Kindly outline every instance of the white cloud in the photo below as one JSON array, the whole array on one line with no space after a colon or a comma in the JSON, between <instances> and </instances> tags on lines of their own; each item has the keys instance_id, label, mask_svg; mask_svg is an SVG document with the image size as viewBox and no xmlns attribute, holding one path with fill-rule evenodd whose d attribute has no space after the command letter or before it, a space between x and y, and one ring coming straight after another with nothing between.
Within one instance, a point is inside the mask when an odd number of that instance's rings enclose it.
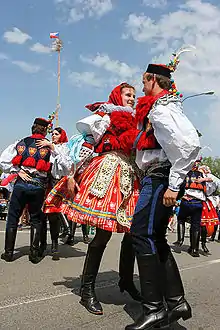
<instances>
[{"instance_id":1,"label":"white cloud","mask_svg":"<svg viewBox=\"0 0 220 330\"><path fill-rule=\"evenodd\" d=\"M92 57L82 56L81 54L80 58L82 61L93 65L99 68L102 68L109 72L114 74L118 76L122 79L132 78L135 74L140 73L140 68L137 66L130 66L127 64L118 60L113 60L106 54L99 54L99 52L96 56Z\"/></svg>"},{"instance_id":2,"label":"white cloud","mask_svg":"<svg viewBox=\"0 0 220 330\"><path fill-rule=\"evenodd\" d=\"M8 55L7 55L4 53L0 53L0 60L8 60L9 59Z\"/></svg>"},{"instance_id":3,"label":"white cloud","mask_svg":"<svg viewBox=\"0 0 220 330\"><path fill-rule=\"evenodd\" d=\"M148 42L148 48L154 49L156 57L152 60L159 61L168 62L171 54L179 47L190 44L196 46L196 57L191 54L182 55L180 64L176 75L181 83L182 87L188 92L197 92L206 89L212 89L216 86L220 95L220 87L218 82L220 78L220 59L219 55L220 49L220 8L210 4L196 0L189 0L176 11L163 15L156 21L144 15L130 14L126 23L126 38L132 38L138 42ZM163 54L158 57L158 52L163 50Z\"/></svg>"},{"instance_id":4,"label":"white cloud","mask_svg":"<svg viewBox=\"0 0 220 330\"><path fill-rule=\"evenodd\" d=\"M113 7L112 0L55 0L55 3L60 10L64 13L65 13L65 19L69 23L74 23L79 21L87 17L94 17L99 18L105 15L113 9Z\"/></svg>"},{"instance_id":5,"label":"white cloud","mask_svg":"<svg viewBox=\"0 0 220 330\"><path fill-rule=\"evenodd\" d=\"M50 47L42 45L41 43L36 43L30 47L30 50L38 53L47 54L51 53L51 51L52 51Z\"/></svg>"},{"instance_id":6,"label":"white cloud","mask_svg":"<svg viewBox=\"0 0 220 330\"><path fill-rule=\"evenodd\" d=\"M143 44L143 50L149 51L149 49L155 53L155 57L151 60L156 63L167 63L172 53L184 45L194 45L196 49L195 53L186 53L182 55L180 64L174 76L179 90L184 93L190 94L203 92L209 90L214 90L217 97L205 97L205 104L209 102L209 112L206 114L207 108L202 102L202 97L197 99L199 107L197 110L196 126L201 126L204 133L204 141L207 145L211 143L211 148L216 151L218 147L215 141L218 130L220 101L220 55L220 6L216 6L207 1L195 0L188 0L176 10L165 15L161 15L158 19L154 20L150 17L134 13L130 14L125 24L125 29L124 38L131 38L138 42ZM190 103L185 104L187 110ZM205 121L205 125L201 122Z\"/></svg>"},{"instance_id":7,"label":"white cloud","mask_svg":"<svg viewBox=\"0 0 220 330\"><path fill-rule=\"evenodd\" d=\"M68 75L68 77L71 83L76 86L79 87L81 87L85 85L89 85L95 87L102 87L104 84L103 80L99 77L93 72L89 72L87 71L85 72L70 72Z\"/></svg>"},{"instance_id":8,"label":"white cloud","mask_svg":"<svg viewBox=\"0 0 220 330\"><path fill-rule=\"evenodd\" d=\"M23 70L24 72L31 73L36 73L40 71L41 70L40 66L31 64L24 61L12 61L12 65L13 64L17 66Z\"/></svg>"},{"instance_id":9,"label":"white cloud","mask_svg":"<svg viewBox=\"0 0 220 330\"><path fill-rule=\"evenodd\" d=\"M3 36L3 37L8 43L12 43L23 44L27 41L32 39L33 38L29 35L23 32L19 29L15 27L11 30L13 31L6 31Z\"/></svg>"},{"instance_id":10,"label":"white cloud","mask_svg":"<svg viewBox=\"0 0 220 330\"><path fill-rule=\"evenodd\" d=\"M79 21L83 19L84 17L84 16L83 12L77 11L77 9L75 8L71 8L69 14L68 23L74 23Z\"/></svg>"},{"instance_id":11,"label":"white cloud","mask_svg":"<svg viewBox=\"0 0 220 330\"><path fill-rule=\"evenodd\" d=\"M168 3L168 1L166 0L143 0L143 4L148 7L155 8L161 8L165 7Z\"/></svg>"}]
</instances>

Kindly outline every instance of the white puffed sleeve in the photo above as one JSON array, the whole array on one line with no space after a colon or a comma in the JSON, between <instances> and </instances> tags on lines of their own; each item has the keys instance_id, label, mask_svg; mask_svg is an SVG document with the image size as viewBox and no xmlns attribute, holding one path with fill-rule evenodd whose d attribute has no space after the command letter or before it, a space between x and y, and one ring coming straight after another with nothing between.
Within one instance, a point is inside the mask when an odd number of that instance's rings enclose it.
<instances>
[{"instance_id":1,"label":"white puffed sleeve","mask_svg":"<svg viewBox=\"0 0 220 330\"><path fill-rule=\"evenodd\" d=\"M20 170L18 166L14 167L12 163L12 159L17 155L16 146L19 141L16 141L16 142L10 145L4 150L0 156L0 167L5 173L12 172L17 172Z\"/></svg>"},{"instance_id":2,"label":"white puffed sleeve","mask_svg":"<svg viewBox=\"0 0 220 330\"><path fill-rule=\"evenodd\" d=\"M106 131L110 124L110 118L107 114L103 116L103 117L97 114L93 114L93 115L87 117L80 120L76 123L76 127L79 132L86 135L92 136L94 139L95 144L97 144L100 140Z\"/></svg>"},{"instance_id":3,"label":"white puffed sleeve","mask_svg":"<svg viewBox=\"0 0 220 330\"><path fill-rule=\"evenodd\" d=\"M171 167L169 178L169 188L174 191L179 191L180 186L189 170L191 170L193 164L197 158L199 153L200 147L199 137L195 128L182 111L182 107L180 102L171 102L166 105L157 104L150 113L149 119L154 129L155 136L165 153L172 166Z\"/></svg>"},{"instance_id":4,"label":"white puffed sleeve","mask_svg":"<svg viewBox=\"0 0 220 330\"><path fill-rule=\"evenodd\" d=\"M214 175L212 174L207 174L208 177L212 179L212 182L206 182L207 192L207 196L211 196L212 194L216 192L216 190L220 190L220 179Z\"/></svg>"},{"instance_id":5,"label":"white puffed sleeve","mask_svg":"<svg viewBox=\"0 0 220 330\"><path fill-rule=\"evenodd\" d=\"M69 156L70 151L66 143L61 144L55 145L54 146L54 151L51 152L50 162L52 163L52 167L51 172L52 176L56 179L59 179L66 175L68 175L71 169L72 165L72 161L70 155Z\"/></svg>"}]
</instances>

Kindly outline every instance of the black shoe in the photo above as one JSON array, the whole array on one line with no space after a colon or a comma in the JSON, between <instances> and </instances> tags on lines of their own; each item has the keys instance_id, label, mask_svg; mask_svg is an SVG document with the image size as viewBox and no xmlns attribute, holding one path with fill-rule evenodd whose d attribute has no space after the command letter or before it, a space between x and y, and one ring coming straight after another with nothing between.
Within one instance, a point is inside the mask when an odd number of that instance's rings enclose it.
<instances>
[{"instance_id":1,"label":"black shoe","mask_svg":"<svg viewBox=\"0 0 220 330\"><path fill-rule=\"evenodd\" d=\"M139 275L141 288L141 293L143 297L143 312L136 322L130 325L129 325L124 329L129 330L138 330L153 329L153 327L163 325L161 324L168 323L168 313L165 307L163 301L162 282L162 276L160 266L160 262L157 255L144 255L137 257L139 271Z\"/></svg>"},{"instance_id":2,"label":"black shoe","mask_svg":"<svg viewBox=\"0 0 220 330\"><path fill-rule=\"evenodd\" d=\"M1 259L5 260L7 262L12 262L13 260L13 255L15 243L17 232L17 228L7 228L5 234L5 252L1 255Z\"/></svg>"},{"instance_id":3,"label":"black shoe","mask_svg":"<svg viewBox=\"0 0 220 330\"><path fill-rule=\"evenodd\" d=\"M43 259L42 250L40 250L40 246L41 230L41 224L39 224L39 225L35 227L31 226L30 237L31 235L30 243L31 241L30 248L29 261L30 261L34 264L36 264L40 262Z\"/></svg>"},{"instance_id":4,"label":"black shoe","mask_svg":"<svg viewBox=\"0 0 220 330\"><path fill-rule=\"evenodd\" d=\"M189 252L192 257L200 257L199 252L199 245L200 235L200 231L192 231L192 229L190 229L190 238L191 252Z\"/></svg>"},{"instance_id":5,"label":"black shoe","mask_svg":"<svg viewBox=\"0 0 220 330\"><path fill-rule=\"evenodd\" d=\"M52 260L57 261L60 259L58 247L58 241L56 240L52 240L51 250L52 256Z\"/></svg>"},{"instance_id":6,"label":"black shoe","mask_svg":"<svg viewBox=\"0 0 220 330\"><path fill-rule=\"evenodd\" d=\"M88 235L84 235L83 238L84 245L85 244L89 244L89 239Z\"/></svg>"},{"instance_id":7,"label":"black shoe","mask_svg":"<svg viewBox=\"0 0 220 330\"><path fill-rule=\"evenodd\" d=\"M192 249L191 253L189 254L193 257L200 257L199 251L197 250Z\"/></svg>"},{"instance_id":8,"label":"black shoe","mask_svg":"<svg viewBox=\"0 0 220 330\"><path fill-rule=\"evenodd\" d=\"M44 257L40 256L39 249L35 249L31 248L29 256L29 261L33 263L34 264L38 264L43 258Z\"/></svg>"},{"instance_id":9,"label":"black shoe","mask_svg":"<svg viewBox=\"0 0 220 330\"><path fill-rule=\"evenodd\" d=\"M191 308L187 302L184 297L184 290L183 285L178 267L174 258L170 250L165 259L161 262L162 270L164 277L164 296L167 304L168 310L169 324L177 321L181 318L184 320L188 319L192 316Z\"/></svg>"},{"instance_id":10,"label":"black shoe","mask_svg":"<svg viewBox=\"0 0 220 330\"><path fill-rule=\"evenodd\" d=\"M98 315L102 315L103 311L102 307L96 296L95 289L95 283L99 268L101 261L106 245L99 245L99 237L96 235L92 242L89 244L85 261L81 283L81 298L80 302L90 313ZM97 232L100 233L102 239L102 232L101 230ZM103 235L109 234L103 231Z\"/></svg>"},{"instance_id":11,"label":"black shoe","mask_svg":"<svg viewBox=\"0 0 220 330\"><path fill-rule=\"evenodd\" d=\"M176 246L181 247L183 245L185 236L185 222L184 224L180 223L178 223L177 228L177 241L173 243Z\"/></svg>"},{"instance_id":12,"label":"black shoe","mask_svg":"<svg viewBox=\"0 0 220 330\"><path fill-rule=\"evenodd\" d=\"M209 249L207 248L206 243L202 243L201 245L203 250L205 254L208 254L209 253Z\"/></svg>"},{"instance_id":13,"label":"black shoe","mask_svg":"<svg viewBox=\"0 0 220 330\"><path fill-rule=\"evenodd\" d=\"M172 310L169 310L168 314L169 324L172 324L173 322L177 322L178 320L182 318L184 321L190 319L192 316L192 311L190 306L186 300L184 299L186 298L182 298L180 302L179 300L179 303L175 304L175 308L174 306Z\"/></svg>"},{"instance_id":14,"label":"black shoe","mask_svg":"<svg viewBox=\"0 0 220 330\"><path fill-rule=\"evenodd\" d=\"M103 310L101 305L97 298L95 293L93 280L92 280L89 282L87 277L87 282L81 289L81 297L80 304L84 306L90 313L97 315L103 315Z\"/></svg>"},{"instance_id":15,"label":"black shoe","mask_svg":"<svg viewBox=\"0 0 220 330\"><path fill-rule=\"evenodd\" d=\"M74 237L71 235L69 235L65 243L66 244L72 246L75 244Z\"/></svg>"},{"instance_id":16,"label":"black shoe","mask_svg":"<svg viewBox=\"0 0 220 330\"><path fill-rule=\"evenodd\" d=\"M136 322L132 324L125 327L125 330L143 330L152 329L156 327L160 327L160 325L163 325L168 324L168 314L165 308L166 307L163 307L159 310L154 310L156 311L149 310L144 304L143 309L143 313Z\"/></svg>"},{"instance_id":17,"label":"black shoe","mask_svg":"<svg viewBox=\"0 0 220 330\"><path fill-rule=\"evenodd\" d=\"M126 292L135 300L141 302L143 302L143 298L140 293L135 286L133 282L129 283L124 283L122 279L120 279L118 285L120 289L120 292L123 293L124 291L128 291Z\"/></svg>"},{"instance_id":18,"label":"black shoe","mask_svg":"<svg viewBox=\"0 0 220 330\"><path fill-rule=\"evenodd\" d=\"M12 262L13 260L13 253L11 252L5 252L1 254L1 259L6 261L7 262Z\"/></svg>"},{"instance_id":19,"label":"black shoe","mask_svg":"<svg viewBox=\"0 0 220 330\"><path fill-rule=\"evenodd\" d=\"M203 250L206 255L207 253L208 255L209 251L206 245L207 233L207 231L206 226L201 226L201 243L202 241L201 245Z\"/></svg>"}]
</instances>

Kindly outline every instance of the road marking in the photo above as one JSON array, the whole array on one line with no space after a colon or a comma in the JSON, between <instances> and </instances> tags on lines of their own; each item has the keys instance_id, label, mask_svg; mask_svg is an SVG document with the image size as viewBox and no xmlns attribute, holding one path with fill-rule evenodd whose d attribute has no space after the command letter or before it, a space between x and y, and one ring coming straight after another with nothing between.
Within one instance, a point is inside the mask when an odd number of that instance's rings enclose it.
<instances>
[{"instance_id":1,"label":"road marking","mask_svg":"<svg viewBox=\"0 0 220 330\"><path fill-rule=\"evenodd\" d=\"M0 306L0 310L29 304L38 302L45 301L49 300L73 295L73 293L72 292L69 292L65 293L61 293L56 295L52 295L44 297L34 299L30 299L26 300L16 303ZM212 260L205 262L201 263L201 264L183 268L180 268L180 272L181 272L198 268L202 268L213 264L217 264L220 263L220 259L214 259L216 260ZM97 289L102 288L106 288L115 286L115 284L113 282L112 284L106 285L97 285Z\"/></svg>"},{"instance_id":2,"label":"road marking","mask_svg":"<svg viewBox=\"0 0 220 330\"><path fill-rule=\"evenodd\" d=\"M25 229L23 230L18 230L18 233L30 233L29 229ZM5 231L0 231L0 233L4 233L5 235Z\"/></svg>"},{"instance_id":3,"label":"road marking","mask_svg":"<svg viewBox=\"0 0 220 330\"><path fill-rule=\"evenodd\" d=\"M52 299L58 298L74 294L71 292L67 292L69 293L65 293L54 295L49 296L36 299L29 299L25 301L22 301L17 303L9 304L4 306L0 306L0 310L2 310L8 308L19 306L27 304L29 304L37 302L46 301Z\"/></svg>"},{"instance_id":4,"label":"road marking","mask_svg":"<svg viewBox=\"0 0 220 330\"><path fill-rule=\"evenodd\" d=\"M212 260L205 262L202 263L197 265L186 267L179 270L182 272L188 270L199 268L201 268L214 264L216 264L220 263L220 259L214 259L216 260Z\"/></svg>"}]
</instances>

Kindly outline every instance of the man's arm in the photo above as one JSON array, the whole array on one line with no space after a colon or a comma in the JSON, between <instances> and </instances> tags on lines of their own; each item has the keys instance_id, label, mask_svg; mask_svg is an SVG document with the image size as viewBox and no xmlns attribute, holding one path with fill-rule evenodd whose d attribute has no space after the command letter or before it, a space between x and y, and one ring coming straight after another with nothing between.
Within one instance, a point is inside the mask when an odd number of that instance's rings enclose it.
<instances>
[{"instance_id":1,"label":"man's arm","mask_svg":"<svg viewBox=\"0 0 220 330\"><path fill-rule=\"evenodd\" d=\"M186 175L191 169L193 164L198 157L200 146L199 138L196 130L192 124L183 113L180 106L170 102L168 105L157 105L152 111L149 118L154 129L154 133L157 140L165 152L167 157L171 164L171 168L169 178L169 197L170 199L174 198L177 194L184 179ZM176 194L172 194L171 192L175 192Z\"/></svg>"}]
</instances>

